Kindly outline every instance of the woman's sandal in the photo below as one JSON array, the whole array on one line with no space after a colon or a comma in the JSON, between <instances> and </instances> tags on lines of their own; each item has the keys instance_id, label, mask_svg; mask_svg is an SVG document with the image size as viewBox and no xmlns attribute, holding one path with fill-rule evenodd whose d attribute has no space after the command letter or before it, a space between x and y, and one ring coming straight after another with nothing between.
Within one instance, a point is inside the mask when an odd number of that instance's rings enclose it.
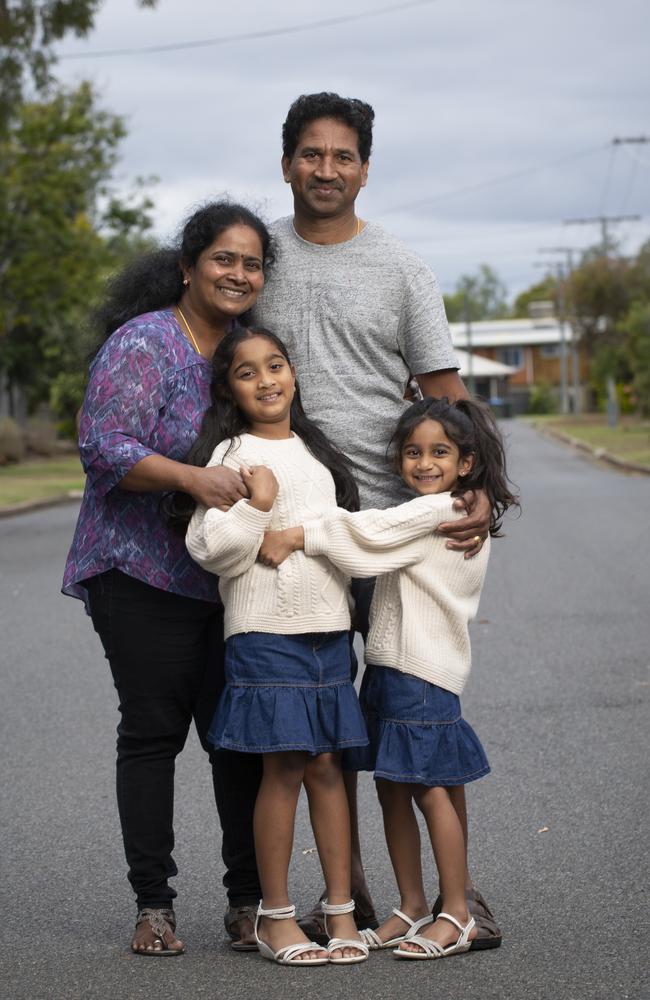
<instances>
[{"instance_id":1,"label":"woman's sandal","mask_svg":"<svg viewBox=\"0 0 650 1000\"><path fill-rule=\"evenodd\" d=\"M328 939L327 949L330 963L342 965L357 964L366 961L369 956L369 946L365 940L355 939L342 939L334 937ZM325 930L327 934L327 916L333 916L354 912L355 902L351 900L343 904L329 904L325 899L321 903L324 920ZM354 949L361 954L350 956L342 956L338 958L332 958L332 952L346 948ZM359 932L361 938L364 932Z\"/></svg>"},{"instance_id":2,"label":"woman's sandal","mask_svg":"<svg viewBox=\"0 0 650 1000\"><path fill-rule=\"evenodd\" d=\"M401 959L430 960L449 956L469 951L471 944L469 940L469 934L475 926L475 919L472 916L464 927L454 916L441 911L436 919L444 919L452 923L459 930L459 936L455 943L444 947L434 940L416 934L405 938L410 944L416 944L422 951L414 951L398 948L393 951L393 955Z\"/></svg>"},{"instance_id":3,"label":"woman's sandal","mask_svg":"<svg viewBox=\"0 0 650 1000\"><path fill-rule=\"evenodd\" d=\"M135 948L132 942L132 952L137 955L160 957L171 957L183 954L185 950L185 946L173 949L168 947L165 940L165 935L169 933L175 936L176 922L173 910L164 908L144 908L138 911L136 922L136 929L144 922L148 923L154 935L154 945L159 942L161 946L148 948Z\"/></svg>"},{"instance_id":4,"label":"woman's sandal","mask_svg":"<svg viewBox=\"0 0 650 1000\"><path fill-rule=\"evenodd\" d=\"M284 907L264 909L260 901L257 911L254 928L255 937L260 954L264 957L281 965L302 966L309 966L324 965L329 963L329 957L326 949L314 942L298 943L294 945L289 945L274 951L267 943L260 939L258 932L260 917L267 917L274 920L290 919L295 918L296 912L295 906L291 905ZM322 952L322 957L307 959L301 959L299 956L311 951Z\"/></svg>"},{"instance_id":5,"label":"woman's sandal","mask_svg":"<svg viewBox=\"0 0 650 1000\"><path fill-rule=\"evenodd\" d=\"M420 931L421 929L434 921L434 917L430 914L416 921L413 920L397 908L393 908L392 913L399 917L404 922L410 926L404 935L392 938L384 942L373 929L366 929L359 932L369 949L374 950L394 948L403 941L410 939Z\"/></svg>"}]
</instances>

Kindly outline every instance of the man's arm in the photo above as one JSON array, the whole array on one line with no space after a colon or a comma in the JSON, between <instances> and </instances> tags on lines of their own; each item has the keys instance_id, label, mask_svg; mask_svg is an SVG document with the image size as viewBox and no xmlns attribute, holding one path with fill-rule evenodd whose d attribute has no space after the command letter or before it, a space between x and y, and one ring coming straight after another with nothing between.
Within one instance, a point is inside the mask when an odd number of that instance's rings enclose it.
<instances>
[{"instance_id":1,"label":"man's arm","mask_svg":"<svg viewBox=\"0 0 650 1000\"><path fill-rule=\"evenodd\" d=\"M463 398L469 398L469 393L456 369L448 369L444 370L420 374L415 376L422 392L423 396L431 396L435 398L448 397L451 402Z\"/></svg>"}]
</instances>

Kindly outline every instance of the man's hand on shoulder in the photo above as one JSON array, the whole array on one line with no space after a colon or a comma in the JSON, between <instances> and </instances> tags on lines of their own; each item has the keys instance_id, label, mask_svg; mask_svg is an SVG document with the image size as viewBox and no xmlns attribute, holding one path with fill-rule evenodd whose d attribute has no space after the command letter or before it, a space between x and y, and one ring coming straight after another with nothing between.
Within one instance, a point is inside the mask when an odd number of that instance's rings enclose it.
<instances>
[{"instance_id":1,"label":"man's hand on shoulder","mask_svg":"<svg viewBox=\"0 0 650 1000\"><path fill-rule=\"evenodd\" d=\"M438 531L448 537L447 548L462 551L466 559L473 557L481 550L484 540L488 537L492 511L491 505L486 493L482 490L469 491L463 494L454 501L454 508L466 511L467 516L461 519L439 525Z\"/></svg>"}]
</instances>

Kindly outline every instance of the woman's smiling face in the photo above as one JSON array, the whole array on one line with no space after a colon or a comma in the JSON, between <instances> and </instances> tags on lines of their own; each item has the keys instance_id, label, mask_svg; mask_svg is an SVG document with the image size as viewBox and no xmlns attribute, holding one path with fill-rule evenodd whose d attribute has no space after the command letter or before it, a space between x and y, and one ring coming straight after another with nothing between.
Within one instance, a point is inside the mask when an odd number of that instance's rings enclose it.
<instances>
[{"instance_id":1,"label":"woman's smiling face","mask_svg":"<svg viewBox=\"0 0 650 1000\"><path fill-rule=\"evenodd\" d=\"M199 256L195 265L184 269L184 278L189 281L185 294L194 311L208 321L217 317L235 318L252 307L264 283L262 242L257 232L246 224L236 224L223 231Z\"/></svg>"}]
</instances>

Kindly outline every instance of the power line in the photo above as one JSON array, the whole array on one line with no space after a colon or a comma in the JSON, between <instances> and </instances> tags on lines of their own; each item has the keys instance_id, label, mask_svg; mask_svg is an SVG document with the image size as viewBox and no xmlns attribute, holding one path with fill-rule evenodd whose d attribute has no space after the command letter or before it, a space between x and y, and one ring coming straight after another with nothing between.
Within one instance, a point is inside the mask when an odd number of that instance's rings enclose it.
<instances>
[{"instance_id":1,"label":"power line","mask_svg":"<svg viewBox=\"0 0 650 1000\"><path fill-rule=\"evenodd\" d=\"M242 33L214 38L196 40L143 47L127 48L61 54L56 57L60 60L107 57L126 55L152 53L223 45L237 42L305 32L372 18L386 14L437 3L440 0L410 0L410 2L395 4L354 14L338 16L307 23L279 28Z\"/></svg>"},{"instance_id":2,"label":"power line","mask_svg":"<svg viewBox=\"0 0 650 1000\"><path fill-rule=\"evenodd\" d=\"M529 167L513 172L427 198L416 201L389 207L378 214L382 215L428 206L444 201L449 198L464 194L476 192L495 185L528 176L542 170L590 155L605 148L602 143L596 146L574 153L566 155L555 160Z\"/></svg>"}]
</instances>

